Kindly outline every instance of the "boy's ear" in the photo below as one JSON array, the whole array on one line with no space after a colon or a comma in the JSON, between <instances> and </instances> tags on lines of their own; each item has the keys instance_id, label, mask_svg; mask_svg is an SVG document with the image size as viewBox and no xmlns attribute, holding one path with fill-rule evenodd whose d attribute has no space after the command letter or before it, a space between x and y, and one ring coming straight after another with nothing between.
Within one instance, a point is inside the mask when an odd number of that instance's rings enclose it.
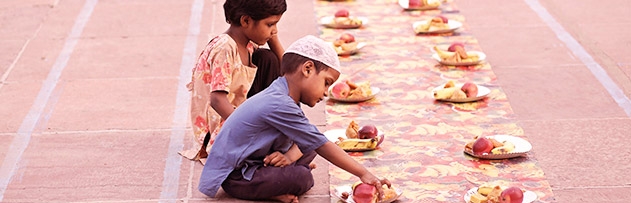
<instances>
[{"instance_id":1,"label":"boy's ear","mask_svg":"<svg viewBox=\"0 0 631 203\"><path fill-rule=\"evenodd\" d=\"M305 62L301 65L301 71L302 73L305 77L309 77L310 74L315 71L315 64L311 61L309 60Z\"/></svg>"},{"instance_id":2,"label":"boy's ear","mask_svg":"<svg viewBox=\"0 0 631 203\"><path fill-rule=\"evenodd\" d=\"M240 23L241 27L248 27L248 25L250 25L253 21L251 17L246 15L242 15L240 18Z\"/></svg>"}]
</instances>

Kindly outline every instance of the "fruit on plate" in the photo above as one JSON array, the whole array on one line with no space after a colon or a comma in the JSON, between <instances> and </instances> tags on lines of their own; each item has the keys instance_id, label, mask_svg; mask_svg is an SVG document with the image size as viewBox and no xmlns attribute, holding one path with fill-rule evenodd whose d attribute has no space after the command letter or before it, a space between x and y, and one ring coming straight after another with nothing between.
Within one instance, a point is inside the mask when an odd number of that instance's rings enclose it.
<instances>
[{"instance_id":1,"label":"fruit on plate","mask_svg":"<svg viewBox=\"0 0 631 203\"><path fill-rule=\"evenodd\" d=\"M332 96L336 98L346 98L349 96L351 89L351 87L345 82L340 82L342 83L337 83L332 87L331 92Z\"/></svg>"},{"instance_id":2,"label":"fruit on plate","mask_svg":"<svg viewBox=\"0 0 631 203\"><path fill-rule=\"evenodd\" d=\"M460 46L455 46L454 50L456 50L454 52L450 52L439 49L437 46L434 46L434 49L438 55L441 61L441 62L458 63L469 63L479 61L479 56L475 53L468 52L463 48Z\"/></svg>"},{"instance_id":3,"label":"fruit on plate","mask_svg":"<svg viewBox=\"0 0 631 203\"><path fill-rule=\"evenodd\" d=\"M503 154L512 152L515 148L515 146L512 142L504 141L501 146L497 147L495 147L491 150L491 154Z\"/></svg>"},{"instance_id":4,"label":"fruit on plate","mask_svg":"<svg viewBox=\"0 0 631 203\"><path fill-rule=\"evenodd\" d=\"M360 82L356 83L351 81L347 79L335 84L331 90L331 94L334 98L343 99L355 99L364 98L368 97L372 95L372 90L370 86L370 82L366 81L367 82ZM333 91L337 88L340 90L346 90L347 85L349 89L347 94L338 94L339 90L338 92ZM338 87L339 84L347 84L345 85L341 85L341 87Z\"/></svg>"},{"instance_id":5,"label":"fruit on plate","mask_svg":"<svg viewBox=\"0 0 631 203\"><path fill-rule=\"evenodd\" d=\"M340 9L337 11L336 12L334 16L337 17L349 17L349 11L346 9Z\"/></svg>"},{"instance_id":6,"label":"fruit on plate","mask_svg":"<svg viewBox=\"0 0 631 203\"><path fill-rule=\"evenodd\" d=\"M444 88L437 89L433 92L434 98L440 100L452 99L453 100L469 98L473 98L478 96L478 87L475 83L469 82L464 83L461 87L456 86L454 81L450 80L442 87Z\"/></svg>"},{"instance_id":7,"label":"fruit on plate","mask_svg":"<svg viewBox=\"0 0 631 203\"><path fill-rule=\"evenodd\" d=\"M511 142L506 140L501 142L497 140L492 137L475 137L473 141L468 142L465 146L465 150L477 155L482 154L504 154L513 152L516 148L515 144Z\"/></svg>"},{"instance_id":8,"label":"fruit on plate","mask_svg":"<svg viewBox=\"0 0 631 203\"><path fill-rule=\"evenodd\" d=\"M378 192L376 187L372 185L360 182L356 182L352 187L353 194L352 196L353 200L357 203L373 203L377 202L378 195L377 197Z\"/></svg>"},{"instance_id":9,"label":"fruit on plate","mask_svg":"<svg viewBox=\"0 0 631 203\"><path fill-rule=\"evenodd\" d=\"M338 54L342 54L343 53L352 51L357 49L358 42L355 39L354 35L353 35L349 33L342 33L339 38L334 41L333 44L334 48Z\"/></svg>"},{"instance_id":10,"label":"fruit on plate","mask_svg":"<svg viewBox=\"0 0 631 203\"><path fill-rule=\"evenodd\" d=\"M471 82L465 82L461 88L461 89L466 95L466 97L476 97L478 93L478 89L477 85Z\"/></svg>"},{"instance_id":11,"label":"fruit on plate","mask_svg":"<svg viewBox=\"0 0 631 203\"><path fill-rule=\"evenodd\" d=\"M472 152L475 154L478 154L491 153L494 147L493 142L485 137L478 137L473 144L472 148Z\"/></svg>"},{"instance_id":12,"label":"fruit on plate","mask_svg":"<svg viewBox=\"0 0 631 203\"><path fill-rule=\"evenodd\" d=\"M503 190L500 195L500 203L522 203L523 201L523 196L524 198L523 192L520 188L516 187L510 187L508 188Z\"/></svg>"},{"instance_id":13,"label":"fruit on plate","mask_svg":"<svg viewBox=\"0 0 631 203\"><path fill-rule=\"evenodd\" d=\"M334 142L341 148L346 151L360 151L371 150L376 149L378 144L379 144L379 137L377 137L370 139L345 139L339 136L338 141Z\"/></svg>"},{"instance_id":14,"label":"fruit on plate","mask_svg":"<svg viewBox=\"0 0 631 203\"><path fill-rule=\"evenodd\" d=\"M378 133L378 130L375 125L369 124L361 127L358 131L358 135L360 139L369 139L377 137Z\"/></svg>"},{"instance_id":15,"label":"fruit on plate","mask_svg":"<svg viewBox=\"0 0 631 203\"><path fill-rule=\"evenodd\" d=\"M465 45L463 43L459 42L454 42L451 44L450 45L447 50L451 52L455 52L457 47L459 47L463 49L464 49Z\"/></svg>"},{"instance_id":16,"label":"fruit on plate","mask_svg":"<svg viewBox=\"0 0 631 203\"><path fill-rule=\"evenodd\" d=\"M446 16L439 15L435 17L438 19L441 19L442 23L446 23L444 24L448 23L448 18L444 17Z\"/></svg>"},{"instance_id":17,"label":"fruit on plate","mask_svg":"<svg viewBox=\"0 0 631 203\"><path fill-rule=\"evenodd\" d=\"M425 23L418 26L414 28L416 33L425 32L430 32L442 30L446 30L450 29L448 22L448 18L440 15L436 16L429 20Z\"/></svg>"},{"instance_id":18,"label":"fruit on plate","mask_svg":"<svg viewBox=\"0 0 631 203\"><path fill-rule=\"evenodd\" d=\"M354 35L353 35L349 33L342 33L339 38L341 40L345 42L343 43L348 43L355 42L355 38Z\"/></svg>"}]
</instances>

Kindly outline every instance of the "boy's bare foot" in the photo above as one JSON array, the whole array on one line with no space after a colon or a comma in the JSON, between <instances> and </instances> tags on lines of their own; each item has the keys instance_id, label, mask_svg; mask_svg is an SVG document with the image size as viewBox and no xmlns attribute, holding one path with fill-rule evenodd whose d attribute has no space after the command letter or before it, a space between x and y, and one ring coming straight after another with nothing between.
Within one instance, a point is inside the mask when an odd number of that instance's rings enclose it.
<instances>
[{"instance_id":1,"label":"boy's bare foot","mask_svg":"<svg viewBox=\"0 0 631 203\"><path fill-rule=\"evenodd\" d=\"M310 163L309 166L310 169L315 169L317 167L315 163Z\"/></svg>"},{"instance_id":2,"label":"boy's bare foot","mask_svg":"<svg viewBox=\"0 0 631 203\"><path fill-rule=\"evenodd\" d=\"M277 200L284 203L299 203L298 197L294 195L290 194L284 194L286 195L281 195L273 197L272 198L272 199Z\"/></svg>"}]
</instances>

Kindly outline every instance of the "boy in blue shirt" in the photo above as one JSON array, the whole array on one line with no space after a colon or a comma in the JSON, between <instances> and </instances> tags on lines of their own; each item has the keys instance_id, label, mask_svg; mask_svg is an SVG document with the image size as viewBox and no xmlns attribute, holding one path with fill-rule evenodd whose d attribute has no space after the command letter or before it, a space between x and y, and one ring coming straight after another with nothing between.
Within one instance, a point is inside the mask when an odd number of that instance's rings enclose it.
<instances>
[{"instance_id":1,"label":"boy in blue shirt","mask_svg":"<svg viewBox=\"0 0 631 203\"><path fill-rule=\"evenodd\" d=\"M328 88L340 77L340 63L336 52L330 44L314 36L305 36L290 45L283 56L281 67L282 76L277 79L266 89L246 101L229 116L218 135L201 175L199 189L203 193L211 197L215 196L220 187L228 194L236 198L251 200L277 200L283 202L298 202L298 196L308 191L314 184L310 164L317 154L339 167L360 178L362 182L375 186L379 192L379 198L383 196L382 184L391 185L388 180L378 178L357 162L338 146L330 141L313 125L309 122L300 106L300 102L311 107L328 95ZM300 150L289 150L293 147Z\"/></svg>"}]
</instances>

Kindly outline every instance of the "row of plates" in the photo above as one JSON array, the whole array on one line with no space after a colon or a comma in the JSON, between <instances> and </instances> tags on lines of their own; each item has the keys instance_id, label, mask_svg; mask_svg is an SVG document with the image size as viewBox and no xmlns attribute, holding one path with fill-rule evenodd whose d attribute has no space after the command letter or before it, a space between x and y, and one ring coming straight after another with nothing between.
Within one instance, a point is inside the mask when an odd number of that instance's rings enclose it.
<instances>
[{"instance_id":1,"label":"row of plates","mask_svg":"<svg viewBox=\"0 0 631 203\"><path fill-rule=\"evenodd\" d=\"M441 99L438 101L455 102L459 103L462 102L471 102L476 101L482 99L490 94L491 90L487 87L481 85L477 85L478 89L478 94L474 97L470 97L459 99ZM380 88L376 87L371 87L372 94L366 97L341 98L337 98L332 95L329 89L329 99L341 102L346 102L351 103L362 102L367 101L374 98L380 92ZM433 89L432 93L443 88L444 84ZM457 83L456 86L461 88L465 83Z\"/></svg>"},{"instance_id":2,"label":"row of plates","mask_svg":"<svg viewBox=\"0 0 631 203\"><path fill-rule=\"evenodd\" d=\"M340 29L351 29L358 28L367 24L369 19L365 17L353 17L362 21L362 24L358 25L337 24L334 20L335 16L325 16L320 19L319 23L324 26L329 28ZM445 29L441 29L428 31L414 31L418 34L434 34L447 33L452 32L462 27L463 24L461 22L454 20L449 20L448 23L449 28ZM422 21L417 21L412 24L413 31L417 27L428 23L428 20L424 20Z\"/></svg>"}]
</instances>

